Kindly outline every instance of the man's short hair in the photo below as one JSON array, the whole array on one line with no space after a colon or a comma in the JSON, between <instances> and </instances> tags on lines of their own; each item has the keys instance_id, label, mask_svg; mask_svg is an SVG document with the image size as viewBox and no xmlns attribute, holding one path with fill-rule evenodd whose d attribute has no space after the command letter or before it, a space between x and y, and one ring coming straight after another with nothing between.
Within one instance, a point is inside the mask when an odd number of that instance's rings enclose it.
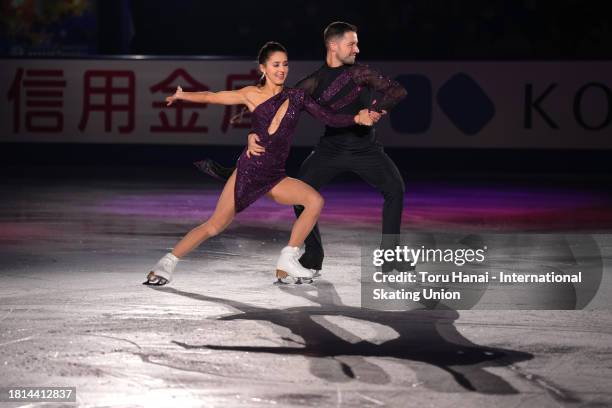
<instances>
[{"instance_id":1,"label":"man's short hair","mask_svg":"<svg viewBox=\"0 0 612 408\"><path fill-rule=\"evenodd\" d=\"M333 22L326 27L323 34L325 44L327 45L331 40L336 38L341 37L347 32L357 32L357 27L354 25L345 22L337 21Z\"/></svg>"}]
</instances>

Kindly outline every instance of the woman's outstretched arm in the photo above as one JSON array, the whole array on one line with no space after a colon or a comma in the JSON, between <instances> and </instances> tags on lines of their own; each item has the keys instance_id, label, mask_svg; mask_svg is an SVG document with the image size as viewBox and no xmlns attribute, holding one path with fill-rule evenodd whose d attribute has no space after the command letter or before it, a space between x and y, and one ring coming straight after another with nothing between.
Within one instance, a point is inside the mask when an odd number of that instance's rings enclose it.
<instances>
[{"instance_id":1,"label":"woman's outstretched arm","mask_svg":"<svg viewBox=\"0 0 612 408\"><path fill-rule=\"evenodd\" d=\"M166 98L167 106L172 105L175 101L182 100L195 103L228 105L238 105L243 104L248 105L249 103L246 97L247 92L249 92L252 87L248 86L238 90L213 92L206 91L202 92L184 92L180 86L178 86L176 91L173 95Z\"/></svg>"}]
</instances>

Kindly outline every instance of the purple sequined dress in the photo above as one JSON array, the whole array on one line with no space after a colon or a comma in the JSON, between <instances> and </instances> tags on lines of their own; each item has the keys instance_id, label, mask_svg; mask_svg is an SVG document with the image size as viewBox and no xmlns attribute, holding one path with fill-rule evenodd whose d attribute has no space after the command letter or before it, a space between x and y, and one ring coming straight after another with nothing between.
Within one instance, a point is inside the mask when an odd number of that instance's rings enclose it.
<instances>
[{"instance_id":1,"label":"purple sequined dress","mask_svg":"<svg viewBox=\"0 0 612 408\"><path fill-rule=\"evenodd\" d=\"M286 176L285 169L285 163L288 156L293 136L301 111L305 110L315 117L331 127L346 127L354 124L354 115L348 114L338 114L317 104L303 89L291 88L284 88L283 90L256 107L252 114L252 127L251 131L259 136L261 145L266 149L265 153L259 156L246 157L246 147L238 159L234 196L236 212L240 212L270 190ZM268 134L268 128L277 111L287 99L289 100L287 110L274 134Z\"/></svg>"}]
</instances>

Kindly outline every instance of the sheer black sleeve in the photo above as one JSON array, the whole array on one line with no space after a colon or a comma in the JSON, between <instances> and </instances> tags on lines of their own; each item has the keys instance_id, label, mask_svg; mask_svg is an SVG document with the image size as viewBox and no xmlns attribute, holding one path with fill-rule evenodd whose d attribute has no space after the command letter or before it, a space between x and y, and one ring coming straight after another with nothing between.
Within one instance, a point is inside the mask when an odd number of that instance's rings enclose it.
<instances>
[{"instance_id":1,"label":"sheer black sleeve","mask_svg":"<svg viewBox=\"0 0 612 408\"><path fill-rule=\"evenodd\" d=\"M407 93L404 87L396 81L384 76L376 70L371 68L366 65L356 64L350 69L353 79L357 85L366 86L381 96L377 98L376 106L378 110L389 110L403 99Z\"/></svg>"},{"instance_id":2,"label":"sheer black sleeve","mask_svg":"<svg viewBox=\"0 0 612 408\"><path fill-rule=\"evenodd\" d=\"M305 90L306 94L312 96L317 86L318 82L317 78L315 74L312 74L308 76L299 81L295 86L295 88L299 88Z\"/></svg>"}]
</instances>

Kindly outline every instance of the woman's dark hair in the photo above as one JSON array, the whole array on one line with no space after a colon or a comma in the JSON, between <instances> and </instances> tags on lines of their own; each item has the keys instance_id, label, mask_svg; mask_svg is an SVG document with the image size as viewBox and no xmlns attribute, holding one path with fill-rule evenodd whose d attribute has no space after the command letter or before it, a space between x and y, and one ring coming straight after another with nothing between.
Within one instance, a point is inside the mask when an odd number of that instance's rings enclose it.
<instances>
[{"instance_id":1,"label":"woman's dark hair","mask_svg":"<svg viewBox=\"0 0 612 408\"><path fill-rule=\"evenodd\" d=\"M271 41L267 41L260 49L257 58L258 64L265 64L269 58L272 53L278 52L282 52L288 55L286 48L281 44L277 42ZM265 77L263 73L261 78L256 85L263 86L265 83Z\"/></svg>"},{"instance_id":2,"label":"woman's dark hair","mask_svg":"<svg viewBox=\"0 0 612 408\"><path fill-rule=\"evenodd\" d=\"M257 60L258 64L265 64L269 58L272 53L277 52L282 52L288 55L286 48L281 44L277 42L272 41L268 41L261 47L258 53ZM239 113L230 118L230 123L233 124L240 123L245 115L249 110L243 106ZM256 86L260 87L264 85L266 80L265 75L262 74L261 78L257 81Z\"/></svg>"}]
</instances>

